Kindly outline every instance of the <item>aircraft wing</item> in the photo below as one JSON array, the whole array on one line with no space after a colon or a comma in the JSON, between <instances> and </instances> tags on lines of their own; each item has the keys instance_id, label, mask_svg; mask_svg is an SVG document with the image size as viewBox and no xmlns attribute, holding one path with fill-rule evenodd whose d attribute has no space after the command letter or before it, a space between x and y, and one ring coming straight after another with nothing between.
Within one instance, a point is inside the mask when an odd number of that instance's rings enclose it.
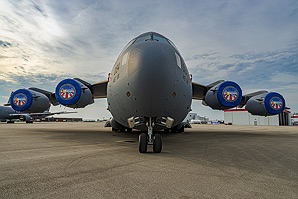
<instances>
[{"instance_id":1,"label":"aircraft wing","mask_svg":"<svg viewBox=\"0 0 298 199\"><path fill-rule=\"evenodd\" d=\"M33 87L32 87L28 89L33 90L37 92L41 93L45 95L49 98L50 102L55 106L60 104L59 103L56 98L55 95L55 93L41 89Z\"/></svg>"},{"instance_id":2,"label":"aircraft wing","mask_svg":"<svg viewBox=\"0 0 298 199\"><path fill-rule=\"evenodd\" d=\"M260 90L262 91L258 91L244 95L242 97L241 103L236 107L241 108L246 105L247 101L251 98L255 96L267 93L269 92L265 90ZM261 102L264 103L264 99L259 99L257 100ZM290 108L285 106L285 109L290 109Z\"/></svg>"},{"instance_id":3,"label":"aircraft wing","mask_svg":"<svg viewBox=\"0 0 298 199\"><path fill-rule=\"evenodd\" d=\"M33 113L29 114L29 116L34 117L43 117L59 114L65 114L78 113L75 111L67 111L69 112L65 111L61 111L63 112L51 112L37 113Z\"/></svg>"},{"instance_id":4,"label":"aircraft wing","mask_svg":"<svg viewBox=\"0 0 298 199\"><path fill-rule=\"evenodd\" d=\"M18 113L12 114L10 114L8 115L14 119L17 119L21 117L21 116L26 117L38 118L45 117L58 114L63 114L78 113L76 112L71 112L63 111L61 112L51 112L35 113L29 113L31 114L26 113L22 113L16 114Z\"/></svg>"},{"instance_id":5,"label":"aircraft wing","mask_svg":"<svg viewBox=\"0 0 298 199\"><path fill-rule=\"evenodd\" d=\"M281 113L284 109L288 109L285 105L285 101L282 95L278 93L274 92L270 92L262 90L244 95L242 95L242 91L240 86L236 83L232 81L219 80L206 86L196 83L192 82L192 92L193 90L192 98L195 99L202 100L202 104L216 110L224 110L236 107L241 108L245 106L246 110L253 115L266 116L275 115Z\"/></svg>"},{"instance_id":6,"label":"aircraft wing","mask_svg":"<svg viewBox=\"0 0 298 199\"><path fill-rule=\"evenodd\" d=\"M203 100L205 95L207 91L207 87L203 85L193 82L192 83L192 99Z\"/></svg>"},{"instance_id":7,"label":"aircraft wing","mask_svg":"<svg viewBox=\"0 0 298 199\"><path fill-rule=\"evenodd\" d=\"M60 82L58 85L62 82L66 82L59 86L62 87L64 85L69 86L74 89L74 93L76 94L76 98L69 98L70 93L62 97L61 94L57 95L57 93L44 90L39 88L33 87L26 89L20 89L12 93L10 97L9 102L4 106L12 106L14 110L21 112L25 112L31 109L30 113L35 112L39 112L33 114L42 115L53 115L50 113L45 114L43 111L49 108L49 104L44 102L45 100L49 100L49 102L55 106L61 104L73 108L81 108L86 106L86 105L94 103L94 98L107 98L107 92L108 80L102 81L97 83L91 84L81 79L77 78L71 79L66 79ZM26 104L26 106L20 107L14 104L11 104L11 99L19 94L23 94L21 95L26 97L27 100L23 103L27 103L28 100L32 104ZM55 114L65 114L66 112L60 113L52 113ZM63 92L67 92L64 89ZM56 90L57 92L57 86ZM78 92L75 91L78 90Z\"/></svg>"},{"instance_id":8,"label":"aircraft wing","mask_svg":"<svg viewBox=\"0 0 298 199\"><path fill-rule=\"evenodd\" d=\"M73 78L76 80L82 83L90 89L94 98L107 98L107 88L108 80L103 81L92 84L89 83L79 78ZM56 98L54 93L44 90L37 88L32 87L28 89L30 89L41 93L42 93L48 97L50 101L53 105L59 105L59 103Z\"/></svg>"},{"instance_id":9,"label":"aircraft wing","mask_svg":"<svg viewBox=\"0 0 298 199\"><path fill-rule=\"evenodd\" d=\"M198 83L192 82L192 99L202 100L204 99L206 94L209 89L218 84L222 82L224 82L224 80L219 80L215 82L205 86L206 85L202 85Z\"/></svg>"},{"instance_id":10,"label":"aircraft wing","mask_svg":"<svg viewBox=\"0 0 298 199\"><path fill-rule=\"evenodd\" d=\"M259 91L247 94L242 96L242 98L241 103L236 107L241 108L246 105L246 102L252 97L266 93L268 93L268 91L262 90L260 91Z\"/></svg>"},{"instance_id":11,"label":"aircraft wing","mask_svg":"<svg viewBox=\"0 0 298 199\"><path fill-rule=\"evenodd\" d=\"M92 93L94 98L107 98L107 88L108 80L100 82L90 85L90 89Z\"/></svg>"},{"instance_id":12,"label":"aircraft wing","mask_svg":"<svg viewBox=\"0 0 298 199\"><path fill-rule=\"evenodd\" d=\"M192 99L203 100L202 103L203 105L208 106L206 102L205 101L205 96L208 91L217 85L218 85L225 81L223 80L219 80L217 81L205 86L194 82L192 82ZM241 108L246 105L247 101L251 98L255 96L260 95L266 93L268 93L268 91L262 90L260 91L259 91L247 94L242 96L240 104L236 107ZM216 91L216 88L213 90ZM213 91L212 89L211 91Z\"/></svg>"}]
</instances>

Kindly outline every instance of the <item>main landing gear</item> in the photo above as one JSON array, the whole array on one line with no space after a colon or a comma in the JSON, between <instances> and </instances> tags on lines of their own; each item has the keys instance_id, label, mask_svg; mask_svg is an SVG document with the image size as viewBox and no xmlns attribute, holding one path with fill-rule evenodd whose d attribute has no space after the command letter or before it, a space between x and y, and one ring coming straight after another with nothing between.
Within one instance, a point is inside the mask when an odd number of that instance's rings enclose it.
<instances>
[{"instance_id":1,"label":"main landing gear","mask_svg":"<svg viewBox=\"0 0 298 199\"><path fill-rule=\"evenodd\" d=\"M160 153L162 149L162 140L160 134L156 133L153 136L153 128L151 118L149 118L149 122L147 126L148 128L148 133L141 133L139 136L139 152L142 153L146 153L147 151L147 146L149 145L153 145L153 152L156 153Z\"/></svg>"}]
</instances>

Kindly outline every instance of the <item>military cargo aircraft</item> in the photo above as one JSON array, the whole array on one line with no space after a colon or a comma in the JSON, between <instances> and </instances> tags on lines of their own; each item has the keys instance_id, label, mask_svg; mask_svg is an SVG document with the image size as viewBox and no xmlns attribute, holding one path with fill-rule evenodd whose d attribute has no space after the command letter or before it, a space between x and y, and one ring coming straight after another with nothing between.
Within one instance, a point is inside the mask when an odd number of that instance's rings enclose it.
<instances>
[{"instance_id":1,"label":"military cargo aircraft","mask_svg":"<svg viewBox=\"0 0 298 199\"><path fill-rule=\"evenodd\" d=\"M24 113L15 111L11 106L0 106L0 121L9 123L13 123L15 122L13 121L18 119L27 123L33 123L34 119L38 119L49 116L59 114L78 113L76 112L68 112L64 111L60 112L53 112L45 111L41 113Z\"/></svg>"},{"instance_id":2,"label":"military cargo aircraft","mask_svg":"<svg viewBox=\"0 0 298 199\"><path fill-rule=\"evenodd\" d=\"M117 131L130 131L134 129L140 130L139 141L139 152L143 153L147 152L147 146L152 144L154 153L160 153L162 150L162 140L159 132L163 131L182 132L184 128L182 124L183 120L191 109L192 99L201 100L203 104L217 110L224 110L239 106L245 106L250 113L255 115L268 116L281 113L285 108L285 100L281 94L274 92L260 91L242 96L242 91L239 85L232 81L219 80L207 85L203 85L193 82L185 63L177 48L172 41L162 35L155 32L148 32L138 36L130 41L120 54L113 67L111 72L108 76L108 80L92 84L78 78L69 79L65 79L58 83L54 93L36 88L20 89L12 93L10 104L15 111L38 112L48 109L50 101L53 105L61 104L68 107L77 108L82 108L93 103L95 98L107 98L108 109L111 113L113 117L111 121L112 130Z\"/></svg>"}]
</instances>

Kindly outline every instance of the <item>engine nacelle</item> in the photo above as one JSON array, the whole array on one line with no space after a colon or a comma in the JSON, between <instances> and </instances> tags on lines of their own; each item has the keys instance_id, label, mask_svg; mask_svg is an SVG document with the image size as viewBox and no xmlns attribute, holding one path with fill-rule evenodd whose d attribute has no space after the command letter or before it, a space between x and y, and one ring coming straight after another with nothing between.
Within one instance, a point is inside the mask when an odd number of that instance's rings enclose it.
<instances>
[{"instance_id":1,"label":"engine nacelle","mask_svg":"<svg viewBox=\"0 0 298 199\"><path fill-rule=\"evenodd\" d=\"M204 102L213 109L222 110L223 110L235 107L240 104L240 103L242 99L242 91L240 87L237 83L230 81L226 81L216 85L207 91L206 95L205 96Z\"/></svg>"},{"instance_id":2,"label":"engine nacelle","mask_svg":"<svg viewBox=\"0 0 298 199\"><path fill-rule=\"evenodd\" d=\"M11 94L10 98L10 102L11 106L14 110L22 112L35 113L43 112L48 109L49 109L50 105L50 103L49 98L45 95L41 93L28 89L19 89Z\"/></svg>"},{"instance_id":3,"label":"engine nacelle","mask_svg":"<svg viewBox=\"0 0 298 199\"><path fill-rule=\"evenodd\" d=\"M281 113L282 113L285 108L285 101L283 97L283 96L278 93L274 92L269 92L271 93L264 93L253 97L248 100L246 104L246 110L252 114L253 115L267 116L274 115Z\"/></svg>"},{"instance_id":4,"label":"engine nacelle","mask_svg":"<svg viewBox=\"0 0 298 199\"><path fill-rule=\"evenodd\" d=\"M75 108L83 108L88 105L93 103L94 102L91 91L90 90L87 86L80 82L74 79L67 79L63 80L57 85L55 95L59 103L65 106Z\"/></svg>"}]
</instances>

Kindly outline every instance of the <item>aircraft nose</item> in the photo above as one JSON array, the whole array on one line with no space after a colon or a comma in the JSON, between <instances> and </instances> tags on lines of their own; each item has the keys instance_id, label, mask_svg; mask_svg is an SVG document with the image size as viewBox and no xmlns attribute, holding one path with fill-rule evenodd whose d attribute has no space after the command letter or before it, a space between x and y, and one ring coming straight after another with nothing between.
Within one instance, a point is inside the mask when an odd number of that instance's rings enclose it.
<instances>
[{"instance_id":1,"label":"aircraft nose","mask_svg":"<svg viewBox=\"0 0 298 199\"><path fill-rule=\"evenodd\" d=\"M150 43L144 43L137 46L130 52L130 56L128 66L128 75L130 80L129 84L137 102L143 106L139 106L142 111L140 112L146 113L151 115L155 113L158 115L164 110L160 110L163 104L165 105L167 98L171 97L175 83L177 80L176 75L176 71L177 65L174 50L165 45L160 44L156 42Z\"/></svg>"},{"instance_id":2,"label":"aircraft nose","mask_svg":"<svg viewBox=\"0 0 298 199\"><path fill-rule=\"evenodd\" d=\"M132 82L137 82L139 83L134 85L135 91L141 92L146 98L158 98L163 97L165 91L169 89L175 80L176 72L175 55L172 49L167 46L157 43L144 43L137 46L131 51L130 58L128 66L128 74ZM149 95L150 93L154 93L154 95ZM148 96L145 94L148 93Z\"/></svg>"}]
</instances>

